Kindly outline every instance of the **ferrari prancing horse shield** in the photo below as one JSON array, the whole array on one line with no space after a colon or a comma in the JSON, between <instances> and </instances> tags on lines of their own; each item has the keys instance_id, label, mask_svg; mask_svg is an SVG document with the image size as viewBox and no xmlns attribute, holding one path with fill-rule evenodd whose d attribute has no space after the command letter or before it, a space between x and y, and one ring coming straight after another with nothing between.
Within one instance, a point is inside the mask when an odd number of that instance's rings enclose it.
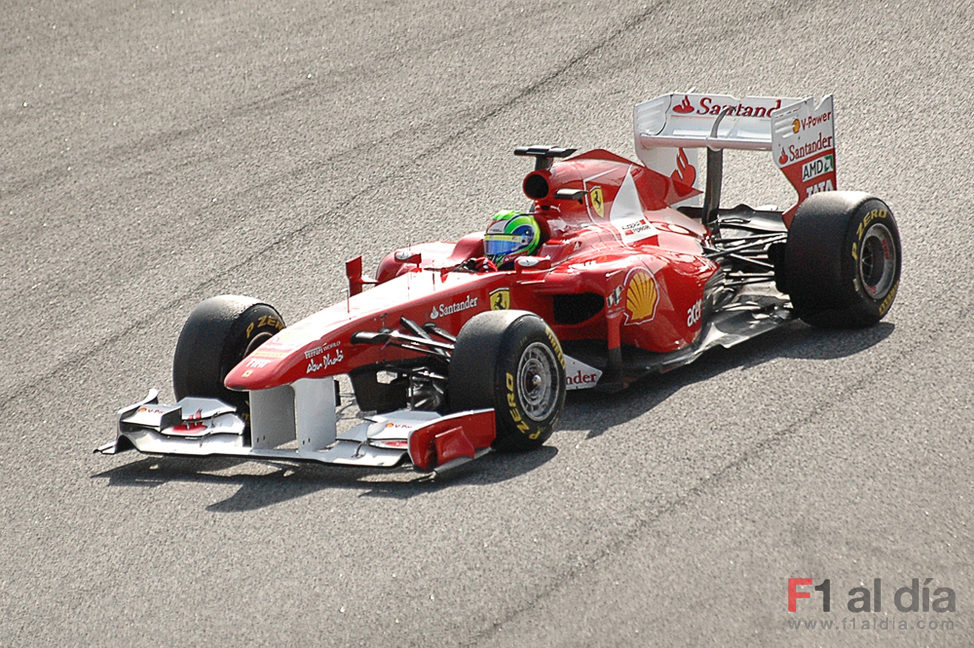
<instances>
[{"instance_id":1,"label":"ferrari prancing horse shield","mask_svg":"<svg viewBox=\"0 0 974 648\"><path fill-rule=\"evenodd\" d=\"M600 218L604 218L604 202L603 191L600 186L595 186L590 190L589 195L590 203Z\"/></svg>"},{"instance_id":2,"label":"ferrari prancing horse shield","mask_svg":"<svg viewBox=\"0 0 974 648\"><path fill-rule=\"evenodd\" d=\"M489 301L491 310L505 310L510 308L510 292L508 287L496 289L490 293Z\"/></svg>"}]
</instances>

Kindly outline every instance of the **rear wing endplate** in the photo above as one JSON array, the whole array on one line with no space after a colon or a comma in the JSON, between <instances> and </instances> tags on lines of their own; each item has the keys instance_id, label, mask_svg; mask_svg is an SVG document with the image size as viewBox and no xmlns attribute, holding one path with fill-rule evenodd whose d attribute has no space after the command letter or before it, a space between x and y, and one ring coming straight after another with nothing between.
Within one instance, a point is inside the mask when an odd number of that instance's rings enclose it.
<instances>
[{"instance_id":1,"label":"rear wing endplate","mask_svg":"<svg viewBox=\"0 0 974 648\"><path fill-rule=\"evenodd\" d=\"M704 148L714 152L728 149L772 151L775 162L798 193L798 202L789 212L810 195L818 191L836 189L833 97L829 94L816 106L813 98L755 97L736 98L730 95L670 93L637 105L634 109L634 137L637 156L646 166L670 178L677 197L692 199L701 194L701 175L696 172L696 149Z\"/></svg>"}]
</instances>

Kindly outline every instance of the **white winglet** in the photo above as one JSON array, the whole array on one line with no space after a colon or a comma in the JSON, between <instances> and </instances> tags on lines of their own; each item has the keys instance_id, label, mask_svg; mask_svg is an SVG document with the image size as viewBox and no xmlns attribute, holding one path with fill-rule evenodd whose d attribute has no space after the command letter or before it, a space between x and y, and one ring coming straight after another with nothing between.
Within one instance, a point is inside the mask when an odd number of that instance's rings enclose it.
<instances>
[{"instance_id":1,"label":"white winglet","mask_svg":"<svg viewBox=\"0 0 974 648\"><path fill-rule=\"evenodd\" d=\"M833 96L828 94L816 108L813 97L772 112L772 152L776 163L797 191L800 202L814 193L836 189L835 142Z\"/></svg>"}]
</instances>

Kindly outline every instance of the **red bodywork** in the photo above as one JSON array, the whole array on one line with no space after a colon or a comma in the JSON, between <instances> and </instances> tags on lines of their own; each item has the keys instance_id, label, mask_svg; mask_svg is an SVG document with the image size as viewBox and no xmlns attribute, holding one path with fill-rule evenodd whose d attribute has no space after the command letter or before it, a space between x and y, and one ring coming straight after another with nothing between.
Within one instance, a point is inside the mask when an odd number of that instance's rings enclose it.
<instances>
[{"instance_id":1,"label":"red bodywork","mask_svg":"<svg viewBox=\"0 0 974 648\"><path fill-rule=\"evenodd\" d=\"M673 352L692 344L700 332L699 310L705 286L719 266L702 254L710 236L705 227L669 206L668 200L687 196L687 187L640 164L597 149L534 171L524 179L525 194L534 199L533 213L543 228L543 243L534 256L521 258L513 269L479 274L458 269L467 260L483 256L483 233L473 233L454 243L427 243L391 253L381 261L375 280L361 277L361 262L349 264L350 297L283 330L236 366L225 379L227 387L237 390L262 390L300 380L347 373L356 368L412 358L416 355L402 348L351 343L352 333L398 327L401 316L419 323L431 322L454 335L474 314L494 308L524 309L536 313L547 321L561 341L599 340L609 354L626 344L657 353ZM363 284L377 284L363 292Z\"/></svg>"}]
</instances>

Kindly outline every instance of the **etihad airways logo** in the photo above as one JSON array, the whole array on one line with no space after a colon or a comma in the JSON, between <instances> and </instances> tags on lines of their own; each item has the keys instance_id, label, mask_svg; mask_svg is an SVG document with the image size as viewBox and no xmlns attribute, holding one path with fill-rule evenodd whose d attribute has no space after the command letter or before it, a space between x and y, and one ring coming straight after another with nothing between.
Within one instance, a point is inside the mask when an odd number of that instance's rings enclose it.
<instances>
[{"instance_id":1,"label":"etihad airways logo","mask_svg":"<svg viewBox=\"0 0 974 648\"><path fill-rule=\"evenodd\" d=\"M430 319L432 320L476 307L478 303L478 297L469 295L463 300L446 304L434 305L429 315Z\"/></svg>"},{"instance_id":2,"label":"etihad airways logo","mask_svg":"<svg viewBox=\"0 0 974 648\"><path fill-rule=\"evenodd\" d=\"M728 115L742 117L758 117L769 118L774 110L780 109L783 101L779 98L770 103L770 101L762 103L746 103L740 100L735 103L722 104L718 102L718 98L705 95L690 95L685 95L681 103L672 107L672 111L679 114L687 115L691 114L702 115L719 115L725 108L730 108Z\"/></svg>"}]
</instances>

